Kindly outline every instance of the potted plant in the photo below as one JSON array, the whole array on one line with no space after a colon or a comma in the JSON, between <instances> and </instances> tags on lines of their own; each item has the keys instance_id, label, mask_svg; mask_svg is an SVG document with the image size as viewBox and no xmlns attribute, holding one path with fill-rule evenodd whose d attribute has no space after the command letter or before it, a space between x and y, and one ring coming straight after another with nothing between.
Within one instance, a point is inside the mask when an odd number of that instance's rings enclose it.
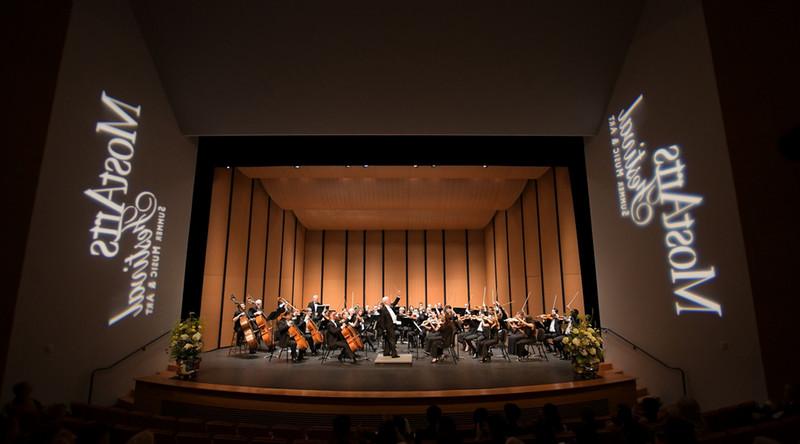
<instances>
[{"instance_id":1,"label":"potted plant","mask_svg":"<svg viewBox=\"0 0 800 444\"><path fill-rule=\"evenodd\" d=\"M596 378L603 358L603 341L599 329L592 326L590 317L586 316L580 315L572 327L570 334L564 337L562 341L566 352L572 357L572 363L576 376L583 379L591 379Z\"/></svg>"},{"instance_id":2,"label":"potted plant","mask_svg":"<svg viewBox=\"0 0 800 444\"><path fill-rule=\"evenodd\" d=\"M190 313L188 318L182 321L178 322L173 330L169 350L170 357L175 360L176 364L178 377L185 379L192 379L196 377L201 359L199 355L202 348L202 326L199 320L194 313Z\"/></svg>"}]
</instances>

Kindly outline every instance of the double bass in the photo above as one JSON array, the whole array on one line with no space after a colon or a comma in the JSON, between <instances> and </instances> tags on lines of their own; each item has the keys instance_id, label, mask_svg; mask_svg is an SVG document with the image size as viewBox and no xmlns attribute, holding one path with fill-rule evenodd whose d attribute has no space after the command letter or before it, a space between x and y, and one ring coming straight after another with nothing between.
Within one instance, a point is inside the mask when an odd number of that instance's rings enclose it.
<instances>
[{"instance_id":1,"label":"double bass","mask_svg":"<svg viewBox=\"0 0 800 444\"><path fill-rule=\"evenodd\" d=\"M238 321L244 335L248 347L251 352L255 351L258 347L258 343L255 335L252 329L249 318L246 311L238 317ZM235 299L235 295L231 294L230 298L236 305L238 307L243 304Z\"/></svg>"},{"instance_id":2,"label":"double bass","mask_svg":"<svg viewBox=\"0 0 800 444\"><path fill-rule=\"evenodd\" d=\"M255 321L260 334L261 340L264 345L269 347L273 341L272 328L267 325L267 322L263 312L255 316ZM248 297L248 303L256 305L254 300L250 297Z\"/></svg>"}]
</instances>

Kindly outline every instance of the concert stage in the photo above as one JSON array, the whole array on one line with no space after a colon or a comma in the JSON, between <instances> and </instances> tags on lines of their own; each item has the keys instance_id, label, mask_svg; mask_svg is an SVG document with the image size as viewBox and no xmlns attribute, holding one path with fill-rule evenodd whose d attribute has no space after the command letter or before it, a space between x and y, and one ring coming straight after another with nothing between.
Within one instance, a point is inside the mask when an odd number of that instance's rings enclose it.
<instances>
[{"instance_id":1,"label":"concert stage","mask_svg":"<svg viewBox=\"0 0 800 444\"><path fill-rule=\"evenodd\" d=\"M298 416L292 421L326 422L332 415L348 413L363 424L375 422L384 414L403 414L410 417L421 415L429 404L437 404L450 414L470 414L477 406L499 411L506 402L514 402L524 409L535 410L550 401L569 411L572 404L577 416L579 405L591 404L600 415L612 411L618 403L632 404L636 397L635 379L617 372L606 371L601 378L589 381L574 381L570 362L552 358L548 361L509 362L495 356L492 362L483 364L463 354L457 365L450 361L434 364L428 359L415 359L412 366L379 366L374 364L375 353L369 353L370 361L340 363L335 357L323 363L314 356L298 364L276 359L269 362L264 353L227 356L227 348L204 353L199 377L194 381L181 381L166 373L136 379L136 409L159 414L267 423L276 421L275 413Z\"/></svg>"}]
</instances>

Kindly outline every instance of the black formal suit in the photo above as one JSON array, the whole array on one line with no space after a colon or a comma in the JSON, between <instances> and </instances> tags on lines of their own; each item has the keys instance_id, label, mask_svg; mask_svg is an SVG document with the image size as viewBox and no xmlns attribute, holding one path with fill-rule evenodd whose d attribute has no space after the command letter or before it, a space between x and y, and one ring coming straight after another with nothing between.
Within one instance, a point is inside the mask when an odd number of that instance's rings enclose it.
<instances>
[{"instance_id":1,"label":"black formal suit","mask_svg":"<svg viewBox=\"0 0 800 444\"><path fill-rule=\"evenodd\" d=\"M397 315L395 309L401 298L397 296L390 306L382 303L379 313L378 326L382 328L385 332L384 347L383 352L384 356L391 356L395 357L399 356L396 350L396 342L397 338L395 329L396 325L393 320L389 310L393 310L396 319Z\"/></svg>"},{"instance_id":2,"label":"black formal suit","mask_svg":"<svg viewBox=\"0 0 800 444\"><path fill-rule=\"evenodd\" d=\"M455 326L455 322L447 319L438 331L438 338L432 340L429 345L431 354L433 358L440 358L444 349L453 345Z\"/></svg>"},{"instance_id":3,"label":"black formal suit","mask_svg":"<svg viewBox=\"0 0 800 444\"><path fill-rule=\"evenodd\" d=\"M291 351L291 356L293 360L303 360L304 350L301 349L298 356L296 341L290 336L288 331L290 326L286 319L281 319L277 324L277 336L279 344L282 348L290 347Z\"/></svg>"},{"instance_id":4,"label":"black formal suit","mask_svg":"<svg viewBox=\"0 0 800 444\"><path fill-rule=\"evenodd\" d=\"M339 359L354 359L354 356L342 333L338 323L333 321L328 321L326 327L326 342L331 352L337 348L341 348L342 352L340 354Z\"/></svg>"}]
</instances>

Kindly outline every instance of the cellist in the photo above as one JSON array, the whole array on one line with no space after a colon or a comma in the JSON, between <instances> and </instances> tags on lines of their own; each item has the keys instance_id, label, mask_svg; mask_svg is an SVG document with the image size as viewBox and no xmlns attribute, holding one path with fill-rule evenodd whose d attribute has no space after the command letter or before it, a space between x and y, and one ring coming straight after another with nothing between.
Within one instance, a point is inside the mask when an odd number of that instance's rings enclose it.
<instances>
[{"instance_id":1,"label":"cellist","mask_svg":"<svg viewBox=\"0 0 800 444\"><path fill-rule=\"evenodd\" d=\"M288 310L283 313L277 325L277 333L279 344L282 348L290 347L292 362L299 362L303 360L305 350L301 349L298 354L296 341L289 335L289 329L293 324L292 319L294 315L293 311Z\"/></svg>"},{"instance_id":2,"label":"cellist","mask_svg":"<svg viewBox=\"0 0 800 444\"><path fill-rule=\"evenodd\" d=\"M346 359L351 359L355 363L357 362L341 331L341 326L346 325L346 321L345 316L338 314L333 310L330 310L326 330L326 340L329 350L333 351L337 348L342 348L338 358L340 362Z\"/></svg>"}]
</instances>

